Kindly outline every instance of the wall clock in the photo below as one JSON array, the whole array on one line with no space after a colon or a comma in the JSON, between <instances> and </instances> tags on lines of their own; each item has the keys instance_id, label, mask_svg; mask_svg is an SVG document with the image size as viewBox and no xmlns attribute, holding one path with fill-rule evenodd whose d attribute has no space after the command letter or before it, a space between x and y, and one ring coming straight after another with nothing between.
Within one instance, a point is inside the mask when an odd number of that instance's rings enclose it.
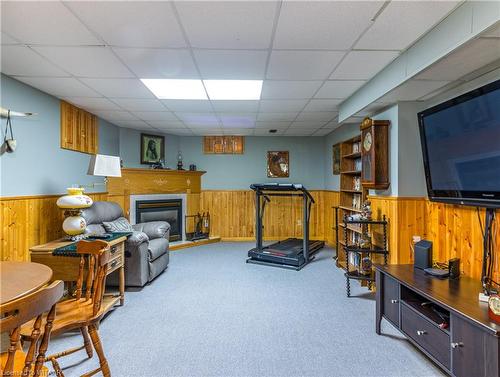
<instances>
[{"instance_id":1,"label":"wall clock","mask_svg":"<svg viewBox=\"0 0 500 377\"><path fill-rule=\"evenodd\" d=\"M374 189L386 189L390 185L388 173L388 130L390 122L386 120L374 120L370 118L365 118L361 124L361 150L362 162L361 183L363 187Z\"/></svg>"}]
</instances>

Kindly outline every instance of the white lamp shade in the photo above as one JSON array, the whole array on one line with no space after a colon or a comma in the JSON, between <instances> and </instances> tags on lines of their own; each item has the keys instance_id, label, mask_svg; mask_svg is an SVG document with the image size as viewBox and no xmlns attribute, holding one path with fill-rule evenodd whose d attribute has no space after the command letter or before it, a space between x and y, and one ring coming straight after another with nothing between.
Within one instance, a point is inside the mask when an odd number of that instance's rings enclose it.
<instances>
[{"instance_id":1,"label":"white lamp shade","mask_svg":"<svg viewBox=\"0 0 500 377\"><path fill-rule=\"evenodd\" d=\"M95 176L116 177L121 177L121 173L120 158L116 156L113 156L98 154L90 156L91 157L87 174Z\"/></svg>"}]
</instances>

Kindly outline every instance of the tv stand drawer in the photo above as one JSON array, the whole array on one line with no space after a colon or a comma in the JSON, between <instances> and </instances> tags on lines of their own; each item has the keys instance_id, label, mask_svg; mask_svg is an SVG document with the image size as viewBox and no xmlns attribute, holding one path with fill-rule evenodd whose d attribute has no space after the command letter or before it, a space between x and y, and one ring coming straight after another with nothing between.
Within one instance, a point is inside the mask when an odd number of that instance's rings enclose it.
<instances>
[{"instance_id":1,"label":"tv stand drawer","mask_svg":"<svg viewBox=\"0 0 500 377\"><path fill-rule=\"evenodd\" d=\"M449 334L445 332L403 303L401 306L401 330L409 337L425 350L430 355L431 355L446 368L450 369L450 355L451 350L450 345L450 338Z\"/></svg>"}]
</instances>

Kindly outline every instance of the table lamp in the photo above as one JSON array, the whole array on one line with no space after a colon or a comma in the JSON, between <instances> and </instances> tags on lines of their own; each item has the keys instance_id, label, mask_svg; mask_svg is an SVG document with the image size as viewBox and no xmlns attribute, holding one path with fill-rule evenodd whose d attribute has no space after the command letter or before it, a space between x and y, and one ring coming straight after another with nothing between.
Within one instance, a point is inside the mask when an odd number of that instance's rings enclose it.
<instances>
[{"instance_id":1,"label":"table lamp","mask_svg":"<svg viewBox=\"0 0 500 377\"><path fill-rule=\"evenodd\" d=\"M95 154L97 155L92 155L90 160L87 174L95 176L101 176L105 177L104 182L107 183L107 177L121 177L121 168L120 157L100 154Z\"/></svg>"}]
</instances>

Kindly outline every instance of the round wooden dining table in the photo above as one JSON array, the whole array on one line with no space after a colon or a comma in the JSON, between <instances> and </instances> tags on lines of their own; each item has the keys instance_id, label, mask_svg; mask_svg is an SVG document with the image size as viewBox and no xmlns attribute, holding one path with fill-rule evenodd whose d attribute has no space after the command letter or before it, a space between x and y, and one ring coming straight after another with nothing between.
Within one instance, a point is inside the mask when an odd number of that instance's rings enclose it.
<instances>
[{"instance_id":1,"label":"round wooden dining table","mask_svg":"<svg viewBox=\"0 0 500 377\"><path fill-rule=\"evenodd\" d=\"M31 262L22 262L0 261L0 305L22 297L39 290L50 282L53 274L52 269L45 265Z\"/></svg>"}]
</instances>

